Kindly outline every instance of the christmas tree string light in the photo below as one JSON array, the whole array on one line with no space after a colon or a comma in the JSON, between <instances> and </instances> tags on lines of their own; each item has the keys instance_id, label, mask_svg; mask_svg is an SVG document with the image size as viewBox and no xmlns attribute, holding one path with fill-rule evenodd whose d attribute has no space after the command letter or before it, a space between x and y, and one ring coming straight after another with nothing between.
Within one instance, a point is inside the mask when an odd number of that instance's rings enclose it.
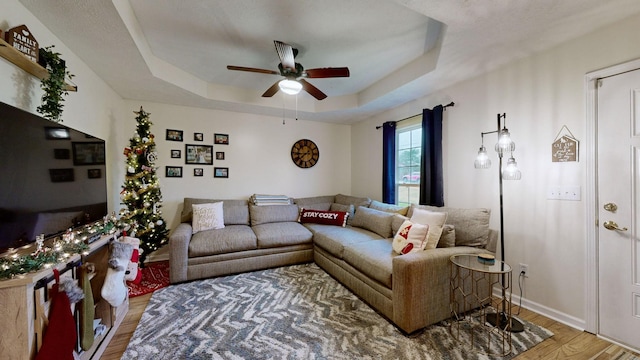
<instances>
[{"instance_id":1,"label":"christmas tree string light","mask_svg":"<svg viewBox=\"0 0 640 360\"><path fill-rule=\"evenodd\" d=\"M124 206L120 211L119 227L132 236L140 239L140 247L142 251L139 264L143 265L145 257L168 243L168 230L162 215L162 197L156 171L155 163L157 156L155 149L154 135L150 132L151 122L149 118L150 113L145 112L141 106L140 111L135 112L137 124L136 131L130 141L129 147L125 148L123 152L126 158L126 173L120 197Z\"/></svg>"}]
</instances>

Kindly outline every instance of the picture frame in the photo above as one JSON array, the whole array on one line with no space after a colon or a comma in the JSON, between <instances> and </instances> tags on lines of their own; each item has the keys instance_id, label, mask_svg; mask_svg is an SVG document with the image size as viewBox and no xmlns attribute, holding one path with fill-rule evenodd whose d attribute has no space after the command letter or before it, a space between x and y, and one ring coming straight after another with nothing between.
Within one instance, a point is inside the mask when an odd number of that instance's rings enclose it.
<instances>
[{"instance_id":1,"label":"picture frame","mask_svg":"<svg viewBox=\"0 0 640 360\"><path fill-rule=\"evenodd\" d=\"M92 169L88 169L87 172L87 177L90 179L98 179L102 177L101 170L102 169L96 168Z\"/></svg>"},{"instance_id":2,"label":"picture frame","mask_svg":"<svg viewBox=\"0 0 640 360\"><path fill-rule=\"evenodd\" d=\"M194 141L202 141L204 140L204 136L203 133L199 133L198 132L194 133Z\"/></svg>"},{"instance_id":3,"label":"picture frame","mask_svg":"<svg viewBox=\"0 0 640 360\"><path fill-rule=\"evenodd\" d=\"M225 153L223 152L216 152L216 157L215 155L216 160L225 160Z\"/></svg>"},{"instance_id":4,"label":"picture frame","mask_svg":"<svg viewBox=\"0 0 640 360\"><path fill-rule=\"evenodd\" d=\"M57 148L55 149L54 150L54 159L60 159L64 160L69 159L71 158L69 149Z\"/></svg>"},{"instance_id":5,"label":"picture frame","mask_svg":"<svg viewBox=\"0 0 640 360\"><path fill-rule=\"evenodd\" d=\"M181 130L170 129L166 129L166 140L173 141L177 141L182 142L183 140L183 131Z\"/></svg>"},{"instance_id":6,"label":"picture frame","mask_svg":"<svg viewBox=\"0 0 640 360\"><path fill-rule=\"evenodd\" d=\"M229 135L227 134L214 133L214 144L225 145L229 145Z\"/></svg>"},{"instance_id":7,"label":"picture frame","mask_svg":"<svg viewBox=\"0 0 640 360\"><path fill-rule=\"evenodd\" d=\"M171 158L180 158L181 156L181 150L177 149L172 149L171 152Z\"/></svg>"},{"instance_id":8,"label":"picture frame","mask_svg":"<svg viewBox=\"0 0 640 360\"><path fill-rule=\"evenodd\" d=\"M194 174L192 174L196 177L202 177L203 175L203 168L194 168Z\"/></svg>"},{"instance_id":9,"label":"picture frame","mask_svg":"<svg viewBox=\"0 0 640 360\"><path fill-rule=\"evenodd\" d=\"M102 142L72 142L73 162L74 166L91 165L101 165L105 164L105 144Z\"/></svg>"},{"instance_id":10,"label":"picture frame","mask_svg":"<svg viewBox=\"0 0 640 360\"><path fill-rule=\"evenodd\" d=\"M229 169L226 167L215 167L214 170L214 178L228 178L229 176Z\"/></svg>"},{"instance_id":11,"label":"picture frame","mask_svg":"<svg viewBox=\"0 0 640 360\"><path fill-rule=\"evenodd\" d=\"M180 166L166 166L165 175L165 177L169 178L176 177L182 177L182 169L184 169Z\"/></svg>"},{"instance_id":12,"label":"picture frame","mask_svg":"<svg viewBox=\"0 0 640 360\"><path fill-rule=\"evenodd\" d=\"M47 126L46 128L45 126L45 138L49 140L69 140L70 138L70 134L69 129L61 127L51 127Z\"/></svg>"},{"instance_id":13,"label":"picture frame","mask_svg":"<svg viewBox=\"0 0 640 360\"><path fill-rule=\"evenodd\" d=\"M74 177L74 169L72 168L61 168L59 169L49 169L50 178L51 182L55 183L62 182L72 182L75 180Z\"/></svg>"},{"instance_id":14,"label":"picture frame","mask_svg":"<svg viewBox=\"0 0 640 360\"><path fill-rule=\"evenodd\" d=\"M213 145L204 145L186 144L185 147L185 164L208 165L213 165Z\"/></svg>"}]
</instances>

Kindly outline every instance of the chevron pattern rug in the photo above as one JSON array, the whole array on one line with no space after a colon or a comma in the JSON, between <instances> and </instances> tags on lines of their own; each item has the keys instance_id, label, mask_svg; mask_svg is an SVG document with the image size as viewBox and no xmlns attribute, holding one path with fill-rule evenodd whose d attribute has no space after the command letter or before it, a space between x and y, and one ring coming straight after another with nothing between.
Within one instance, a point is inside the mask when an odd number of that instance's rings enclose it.
<instances>
[{"instance_id":1,"label":"chevron pattern rug","mask_svg":"<svg viewBox=\"0 0 640 360\"><path fill-rule=\"evenodd\" d=\"M180 284L158 290L152 296L122 359L389 359L434 359L439 360L496 359L479 353L463 337L458 341L451 336L447 323L436 324L410 336L405 335L315 264L304 264ZM550 331L525 321L526 331L513 335L513 353L503 359L509 359L553 335Z\"/></svg>"}]
</instances>

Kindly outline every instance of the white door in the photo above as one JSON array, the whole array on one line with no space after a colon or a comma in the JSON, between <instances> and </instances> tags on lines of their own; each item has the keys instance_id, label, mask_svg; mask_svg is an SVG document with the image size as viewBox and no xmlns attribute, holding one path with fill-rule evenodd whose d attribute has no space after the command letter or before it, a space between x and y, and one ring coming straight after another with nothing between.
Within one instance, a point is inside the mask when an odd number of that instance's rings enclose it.
<instances>
[{"instance_id":1,"label":"white door","mask_svg":"<svg viewBox=\"0 0 640 360\"><path fill-rule=\"evenodd\" d=\"M640 69L601 79L597 92L597 142L598 236L599 265L598 269L599 315L599 334L612 340L636 349L640 349L640 242L638 237L640 219Z\"/></svg>"}]
</instances>

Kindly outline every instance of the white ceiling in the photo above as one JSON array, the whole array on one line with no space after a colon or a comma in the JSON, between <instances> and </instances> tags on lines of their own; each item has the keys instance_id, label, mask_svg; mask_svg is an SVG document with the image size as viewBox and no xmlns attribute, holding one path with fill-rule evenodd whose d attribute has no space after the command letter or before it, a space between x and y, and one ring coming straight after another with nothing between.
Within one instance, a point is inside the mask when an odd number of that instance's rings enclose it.
<instances>
[{"instance_id":1,"label":"white ceiling","mask_svg":"<svg viewBox=\"0 0 640 360\"><path fill-rule=\"evenodd\" d=\"M548 48L640 12L640 0L275 0L85 0L19 0L69 48L125 99L139 100L276 116L283 116L283 107L290 111L297 105L299 119L349 124L432 93L437 90L493 69L503 64ZM281 76L227 70L226 65L233 65L277 70L279 59L272 40L280 40L300 50L296 60L306 68L348 66L352 75L348 78L307 80L330 96L320 102L304 92L296 98L279 93L270 99L260 95Z\"/></svg>"}]
</instances>

